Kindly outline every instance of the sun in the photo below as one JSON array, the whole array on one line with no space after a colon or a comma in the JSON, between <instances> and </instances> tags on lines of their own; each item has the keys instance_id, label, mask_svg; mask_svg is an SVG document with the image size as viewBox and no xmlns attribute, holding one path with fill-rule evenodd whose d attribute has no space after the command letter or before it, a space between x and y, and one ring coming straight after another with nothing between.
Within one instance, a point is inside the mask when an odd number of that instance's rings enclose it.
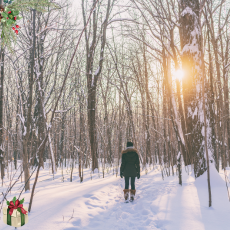
<instances>
[{"instance_id":1,"label":"sun","mask_svg":"<svg viewBox=\"0 0 230 230\"><path fill-rule=\"evenodd\" d=\"M182 69L178 69L174 71L172 76L175 81L176 79L181 81L184 76L184 71Z\"/></svg>"}]
</instances>

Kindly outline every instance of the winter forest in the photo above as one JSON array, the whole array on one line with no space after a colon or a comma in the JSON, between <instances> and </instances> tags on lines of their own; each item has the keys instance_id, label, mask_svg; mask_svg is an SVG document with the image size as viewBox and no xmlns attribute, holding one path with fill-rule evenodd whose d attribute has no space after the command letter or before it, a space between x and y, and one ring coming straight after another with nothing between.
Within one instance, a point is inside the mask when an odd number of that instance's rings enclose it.
<instances>
[{"instance_id":1,"label":"winter forest","mask_svg":"<svg viewBox=\"0 0 230 230\"><path fill-rule=\"evenodd\" d=\"M226 0L0 0L0 165L0 229L55 230L89 230L93 229L136 230L230 230L230 109L229 101L230 91L230 1ZM135 164L135 174L130 174L134 153L138 160ZM131 189L125 187L131 176ZM134 188L132 182L132 177L136 178Z\"/></svg>"}]
</instances>

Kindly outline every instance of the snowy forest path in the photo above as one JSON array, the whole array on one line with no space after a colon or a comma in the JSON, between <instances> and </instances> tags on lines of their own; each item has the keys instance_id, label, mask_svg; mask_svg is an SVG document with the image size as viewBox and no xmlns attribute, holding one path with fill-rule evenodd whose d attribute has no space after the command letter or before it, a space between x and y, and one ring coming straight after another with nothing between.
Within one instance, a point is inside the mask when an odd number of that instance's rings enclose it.
<instances>
[{"instance_id":1,"label":"snowy forest path","mask_svg":"<svg viewBox=\"0 0 230 230\"><path fill-rule=\"evenodd\" d=\"M212 189L213 207L208 208L207 174L202 175L199 179L195 180L190 170L184 168L182 173L183 185L179 186L177 175L166 177L162 181L160 167L156 167L155 169L149 170L147 176L144 169L141 173L141 178L136 181L136 194L134 202L124 203L123 191L124 187L124 180L110 173L103 178L97 174L93 174L91 179L90 171L85 172L85 178L83 183L79 183L77 175L75 173L73 182L60 182L62 177L61 173L55 175L55 180L47 179L51 177L44 170L41 174L40 181L35 192L35 196L32 211L29 215L29 223L21 228L27 230L74 230L78 229L83 230L125 230L129 229L136 230L211 230L228 230L230 225L229 217L230 211L230 205L227 198L225 182L217 172L211 166L211 181ZM1 220L0 225L1 230L10 230L12 227L5 225ZM30 193L25 193L21 196L26 198L25 206L28 206L28 202ZM16 191L11 196L17 196Z\"/></svg>"},{"instance_id":2,"label":"snowy forest path","mask_svg":"<svg viewBox=\"0 0 230 230\"><path fill-rule=\"evenodd\" d=\"M83 196L88 199L85 201L88 217L77 219L72 222L73 226L65 228L65 230L81 229L83 230L98 229L112 229L117 230L136 229L140 230L145 229L165 229L164 225L168 223L166 220L163 220L158 217L159 211L159 201L163 195L167 196L176 185L175 183L169 183L162 180L160 171L154 170L146 175L142 175L141 179L136 181L136 195L133 203L124 203L123 191L124 187L124 179L117 178L113 183L96 191L92 192L92 194ZM97 209L98 213L95 213Z\"/></svg>"}]
</instances>

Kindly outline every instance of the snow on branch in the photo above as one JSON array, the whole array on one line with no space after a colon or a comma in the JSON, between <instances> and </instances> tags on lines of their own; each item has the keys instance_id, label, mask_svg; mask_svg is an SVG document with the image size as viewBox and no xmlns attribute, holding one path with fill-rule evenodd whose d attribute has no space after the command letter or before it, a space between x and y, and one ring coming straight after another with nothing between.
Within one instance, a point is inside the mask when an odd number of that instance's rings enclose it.
<instances>
[{"instance_id":1,"label":"snow on branch","mask_svg":"<svg viewBox=\"0 0 230 230\"><path fill-rule=\"evenodd\" d=\"M96 75L97 76L100 71L100 65L97 70L96 70L94 75Z\"/></svg>"},{"instance_id":2,"label":"snow on branch","mask_svg":"<svg viewBox=\"0 0 230 230\"><path fill-rule=\"evenodd\" d=\"M183 17L187 14L193 15L196 13L189 7L187 7L182 11L181 16Z\"/></svg>"},{"instance_id":3,"label":"snow on branch","mask_svg":"<svg viewBox=\"0 0 230 230\"><path fill-rule=\"evenodd\" d=\"M23 126L24 126L25 120L26 119L19 114L16 115L19 116L19 117L21 121Z\"/></svg>"},{"instance_id":4,"label":"snow on branch","mask_svg":"<svg viewBox=\"0 0 230 230\"><path fill-rule=\"evenodd\" d=\"M199 38L201 34L201 30L199 24L198 17L194 11L189 7L186 7L181 14L182 18L183 17L186 15L191 15L194 21L194 28L192 32L191 33L191 41L183 47L181 54L184 55L182 54L188 53L193 54L194 59L197 64L196 65L196 69L199 70L201 65L201 61L200 56L201 54L199 46Z\"/></svg>"}]
</instances>

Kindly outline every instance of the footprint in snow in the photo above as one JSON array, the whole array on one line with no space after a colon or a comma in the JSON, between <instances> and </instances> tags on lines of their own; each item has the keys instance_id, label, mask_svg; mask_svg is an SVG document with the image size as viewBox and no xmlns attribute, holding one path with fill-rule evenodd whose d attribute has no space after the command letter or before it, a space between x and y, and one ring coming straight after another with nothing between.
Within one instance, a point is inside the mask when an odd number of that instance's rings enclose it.
<instances>
[{"instance_id":1,"label":"footprint in snow","mask_svg":"<svg viewBox=\"0 0 230 230\"><path fill-rule=\"evenodd\" d=\"M91 197L90 198L90 199L95 200L99 200L97 197L93 196Z\"/></svg>"},{"instance_id":2,"label":"footprint in snow","mask_svg":"<svg viewBox=\"0 0 230 230\"><path fill-rule=\"evenodd\" d=\"M129 218L129 217L128 213L124 212L123 212L121 216L123 218L121 219L125 219Z\"/></svg>"},{"instance_id":3,"label":"footprint in snow","mask_svg":"<svg viewBox=\"0 0 230 230\"><path fill-rule=\"evenodd\" d=\"M82 196L85 198L89 198L94 195L92 194L86 194Z\"/></svg>"},{"instance_id":4,"label":"footprint in snow","mask_svg":"<svg viewBox=\"0 0 230 230\"><path fill-rule=\"evenodd\" d=\"M146 209L145 209L142 211L142 215L148 215L149 213L150 212Z\"/></svg>"},{"instance_id":5,"label":"footprint in snow","mask_svg":"<svg viewBox=\"0 0 230 230\"><path fill-rule=\"evenodd\" d=\"M93 204L88 201L86 201L85 204L93 207L95 208L99 207L97 208L102 208L98 205Z\"/></svg>"},{"instance_id":6,"label":"footprint in snow","mask_svg":"<svg viewBox=\"0 0 230 230\"><path fill-rule=\"evenodd\" d=\"M158 213L159 209L160 208L154 205L151 205L150 207L151 211L154 215Z\"/></svg>"}]
</instances>

